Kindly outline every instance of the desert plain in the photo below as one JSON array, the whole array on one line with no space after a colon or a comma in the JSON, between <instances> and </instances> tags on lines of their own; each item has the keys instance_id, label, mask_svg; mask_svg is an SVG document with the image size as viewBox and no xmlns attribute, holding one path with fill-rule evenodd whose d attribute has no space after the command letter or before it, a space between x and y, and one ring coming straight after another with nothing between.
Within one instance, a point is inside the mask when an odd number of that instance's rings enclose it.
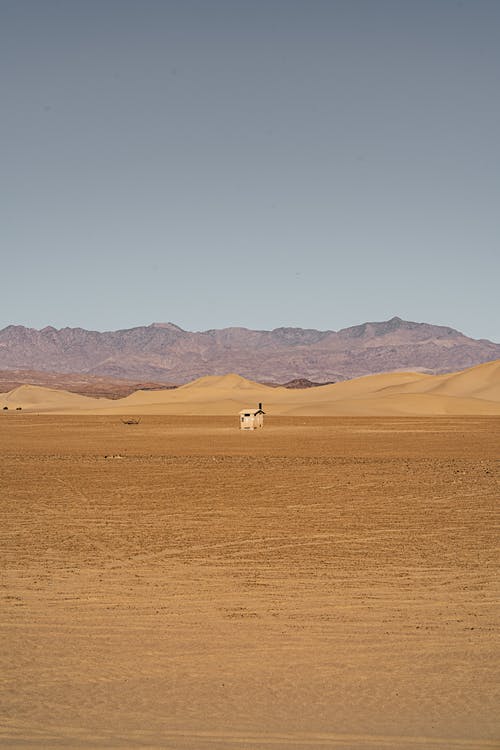
<instances>
[{"instance_id":1,"label":"desert plain","mask_svg":"<svg viewBox=\"0 0 500 750\"><path fill-rule=\"evenodd\" d=\"M444 748L497 748L500 742L498 659L498 525L500 416L496 414L334 415L266 414L264 430L241 432L235 414L174 414L144 408L140 424L124 425L118 411L78 413L73 401L67 414L49 410L46 393L43 410L0 412L1 723L1 747L80 748L302 748ZM412 401L422 376L400 399L404 406ZM494 400L495 383L475 388ZM431 397L464 399L463 392L438 394ZM234 394L235 378L222 384ZM127 411L140 412L132 397Z\"/></svg>"}]
</instances>

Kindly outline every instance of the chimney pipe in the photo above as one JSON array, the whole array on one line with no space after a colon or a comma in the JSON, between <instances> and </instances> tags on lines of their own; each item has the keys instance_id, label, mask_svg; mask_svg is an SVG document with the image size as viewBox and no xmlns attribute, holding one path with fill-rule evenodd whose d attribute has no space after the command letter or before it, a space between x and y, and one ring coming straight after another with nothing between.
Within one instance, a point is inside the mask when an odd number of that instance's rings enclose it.
<instances>
[{"instance_id":1,"label":"chimney pipe","mask_svg":"<svg viewBox=\"0 0 500 750\"><path fill-rule=\"evenodd\" d=\"M262 410L262 403L259 403L259 410Z\"/></svg>"}]
</instances>

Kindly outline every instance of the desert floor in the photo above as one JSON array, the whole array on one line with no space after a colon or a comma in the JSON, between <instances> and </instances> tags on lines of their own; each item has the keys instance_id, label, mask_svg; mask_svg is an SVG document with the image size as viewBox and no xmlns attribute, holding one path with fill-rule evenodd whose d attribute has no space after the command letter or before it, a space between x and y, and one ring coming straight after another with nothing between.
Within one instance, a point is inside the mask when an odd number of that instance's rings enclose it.
<instances>
[{"instance_id":1,"label":"desert floor","mask_svg":"<svg viewBox=\"0 0 500 750\"><path fill-rule=\"evenodd\" d=\"M500 423L499 417L409 418L268 418L261 432L240 433L235 418L147 417L138 425L125 425L116 417L83 417L6 414L0 416L1 527L0 740L1 747L94 748L311 748L499 748L498 599L498 454Z\"/></svg>"}]
</instances>

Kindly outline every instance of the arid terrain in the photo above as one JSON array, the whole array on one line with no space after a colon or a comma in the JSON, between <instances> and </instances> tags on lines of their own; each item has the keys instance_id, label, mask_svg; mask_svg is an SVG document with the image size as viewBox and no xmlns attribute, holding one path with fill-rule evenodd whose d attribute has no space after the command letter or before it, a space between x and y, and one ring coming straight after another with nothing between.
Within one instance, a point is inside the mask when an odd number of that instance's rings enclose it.
<instances>
[{"instance_id":1,"label":"arid terrain","mask_svg":"<svg viewBox=\"0 0 500 750\"><path fill-rule=\"evenodd\" d=\"M203 377L178 388L157 390L139 390L121 399L92 398L63 390L24 384L6 393L0 393L0 410L4 411L17 410L37 414L136 415L229 416L262 403L267 411L274 416L385 416L500 415L500 359L459 372L435 376L412 372L385 373L312 388L271 387L248 380L236 374Z\"/></svg>"},{"instance_id":2,"label":"arid terrain","mask_svg":"<svg viewBox=\"0 0 500 750\"><path fill-rule=\"evenodd\" d=\"M174 388L175 384L170 384L145 381L140 382L77 374L70 374L28 370L0 370L0 402L3 394L24 385L34 385L39 387L66 391L96 398L116 399L125 397L138 390L156 390Z\"/></svg>"},{"instance_id":3,"label":"arid terrain","mask_svg":"<svg viewBox=\"0 0 500 750\"><path fill-rule=\"evenodd\" d=\"M124 425L118 416L31 414L0 411L1 525L0 535L1 605L0 672L2 680L0 738L1 747L78 748L273 748L468 749L500 747L498 659L498 523L500 417L494 416L375 417L267 417L263 431L239 432L236 417L145 415L139 425Z\"/></svg>"}]
</instances>

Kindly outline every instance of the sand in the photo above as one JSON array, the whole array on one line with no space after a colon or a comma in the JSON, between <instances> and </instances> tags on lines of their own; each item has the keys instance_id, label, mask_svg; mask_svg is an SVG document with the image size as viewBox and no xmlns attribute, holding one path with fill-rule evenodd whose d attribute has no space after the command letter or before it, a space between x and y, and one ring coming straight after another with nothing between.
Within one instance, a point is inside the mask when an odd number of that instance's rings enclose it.
<instances>
[{"instance_id":1,"label":"sand","mask_svg":"<svg viewBox=\"0 0 500 750\"><path fill-rule=\"evenodd\" d=\"M8 410L21 408L26 411L78 410L87 410L98 409L101 402L107 404L111 401L107 399L97 399L62 390L33 385L22 385L5 394L0 394L0 407L7 406Z\"/></svg>"},{"instance_id":2,"label":"sand","mask_svg":"<svg viewBox=\"0 0 500 750\"><path fill-rule=\"evenodd\" d=\"M436 376L417 373L389 373L369 376L336 384L300 390L268 387L245 379L235 374L204 377L174 390L138 391L125 398L114 400L104 398L94 399L54 389L25 385L0 396L0 407L40 413L123 415L237 415L240 410L263 403L266 413L276 416L373 416L500 415L500 361L496 360L458 373Z\"/></svg>"},{"instance_id":3,"label":"sand","mask_svg":"<svg viewBox=\"0 0 500 750\"><path fill-rule=\"evenodd\" d=\"M478 750L499 747L498 614L498 417L358 418L268 417L264 431L245 433L236 429L234 417L144 416L139 425L125 425L115 416L28 414L11 412L0 414L1 517L0 542L1 597L0 634L1 747L221 749L337 748ZM406 380L399 387L436 382L420 377ZM238 389L238 380L222 381L226 394ZM204 381L190 390L214 392L213 384ZM404 397L443 397L429 390L423 394L405 393Z\"/></svg>"}]
</instances>

